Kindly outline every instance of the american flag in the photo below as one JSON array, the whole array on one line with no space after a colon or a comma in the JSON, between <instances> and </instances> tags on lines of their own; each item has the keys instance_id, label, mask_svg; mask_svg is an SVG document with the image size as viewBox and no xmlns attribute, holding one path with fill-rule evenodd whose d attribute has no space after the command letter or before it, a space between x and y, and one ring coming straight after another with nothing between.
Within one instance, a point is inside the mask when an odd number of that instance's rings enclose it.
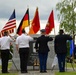
<instances>
[{"instance_id":1,"label":"american flag","mask_svg":"<svg viewBox=\"0 0 76 75\"><path fill-rule=\"evenodd\" d=\"M13 33L14 32L14 28L16 28L16 19L15 14L15 10L14 10L8 21L3 28L1 32L1 35L3 35L4 31L8 31L9 33Z\"/></svg>"}]
</instances>

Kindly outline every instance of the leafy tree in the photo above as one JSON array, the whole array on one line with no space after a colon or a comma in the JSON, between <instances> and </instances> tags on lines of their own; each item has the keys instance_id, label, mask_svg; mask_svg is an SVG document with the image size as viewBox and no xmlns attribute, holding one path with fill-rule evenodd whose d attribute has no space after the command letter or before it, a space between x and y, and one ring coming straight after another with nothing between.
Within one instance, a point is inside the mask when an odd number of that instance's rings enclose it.
<instances>
[{"instance_id":1,"label":"leafy tree","mask_svg":"<svg viewBox=\"0 0 76 75\"><path fill-rule=\"evenodd\" d=\"M76 12L74 11L76 8L76 0L63 0L63 1L56 4L56 11L57 9L59 13L58 16L58 20L60 20L60 28L63 28L67 33L71 34L74 40L75 40L76 28Z\"/></svg>"}]
</instances>

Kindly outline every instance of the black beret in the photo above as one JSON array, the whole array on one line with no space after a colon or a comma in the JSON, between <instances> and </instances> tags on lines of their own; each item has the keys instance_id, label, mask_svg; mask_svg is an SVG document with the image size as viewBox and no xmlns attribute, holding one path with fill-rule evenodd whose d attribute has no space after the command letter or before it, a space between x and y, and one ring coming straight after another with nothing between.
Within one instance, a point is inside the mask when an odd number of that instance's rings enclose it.
<instances>
[{"instance_id":1,"label":"black beret","mask_svg":"<svg viewBox=\"0 0 76 75\"><path fill-rule=\"evenodd\" d=\"M64 33L63 29L61 29L60 28L59 33Z\"/></svg>"},{"instance_id":2,"label":"black beret","mask_svg":"<svg viewBox=\"0 0 76 75\"><path fill-rule=\"evenodd\" d=\"M40 30L42 33L46 31L45 29L42 29Z\"/></svg>"}]
</instances>

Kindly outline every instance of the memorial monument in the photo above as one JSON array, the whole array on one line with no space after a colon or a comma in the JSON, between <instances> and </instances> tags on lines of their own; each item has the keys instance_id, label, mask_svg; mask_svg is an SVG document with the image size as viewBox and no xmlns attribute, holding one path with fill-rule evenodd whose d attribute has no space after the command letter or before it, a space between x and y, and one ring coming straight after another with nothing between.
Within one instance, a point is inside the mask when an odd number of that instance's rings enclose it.
<instances>
[{"instance_id":1,"label":"memorial monument","mask_svg":"<svg viewBox=\"0 0 76 75\"><path fill-rule=\"evenodd\" d=\"M30 44L30 51L28 65L28 69L34 70L36 65L38 68L36 69L39 69L39 64L38 55L34 48L35 43L35 39L34 41L32 41L28 44ZM20 62L19 53L17 51L16 47L15 42L12 42L13 46L13 55L12 62L12 66L10 70L18 70L16 71L20 70ZM51 69L52 64L54 59L55 54L54 51L54 41L52 41L48 43L49 49L50 49L47 62L47 69ZM31 35L32 37L36 39L36 38L40 36L41 35L36 34L35 35ZM53 37L54 40L54 35L50 35L52 37ZM58 67L57 65L56 69Z\"/></svg>"}]
</instances>

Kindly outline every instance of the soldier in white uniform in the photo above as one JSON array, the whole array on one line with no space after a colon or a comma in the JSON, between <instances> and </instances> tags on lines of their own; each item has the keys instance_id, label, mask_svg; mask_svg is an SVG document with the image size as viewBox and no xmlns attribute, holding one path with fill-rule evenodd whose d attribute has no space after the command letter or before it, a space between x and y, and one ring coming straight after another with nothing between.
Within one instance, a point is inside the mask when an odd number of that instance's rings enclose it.
<instances>
[{"instance_id":1,"label":"soldier in white uniform","mask_svg":"<svg viewBox=\"0 0 76 75\"><path fill-rule=\"evenodd\" d=\"M33 40L33 38L26 34L25 30L23 28L22 33L22 35L18 36L16 40L16 45L17 49L19 52L20 59L20 63L21 73L27 73L27 65L29 54L29 42Z\"/></svg>"},{"instance_id":2,"label":"soldier in white uniform","mask_svg":"<svg viewBox=\"0 0 76 75\"><path fill-rule=\"evenodd\" d=\"M0 42L1 50L1 55L2 67L2 73L8 73L8 65L9 55L10 51L9 53L10 47L10 43L13 41L15 41L15 39L9 35L7 31L5 31L4 34L4 36L0 38Z\"/></svg>"}]
</instances>

